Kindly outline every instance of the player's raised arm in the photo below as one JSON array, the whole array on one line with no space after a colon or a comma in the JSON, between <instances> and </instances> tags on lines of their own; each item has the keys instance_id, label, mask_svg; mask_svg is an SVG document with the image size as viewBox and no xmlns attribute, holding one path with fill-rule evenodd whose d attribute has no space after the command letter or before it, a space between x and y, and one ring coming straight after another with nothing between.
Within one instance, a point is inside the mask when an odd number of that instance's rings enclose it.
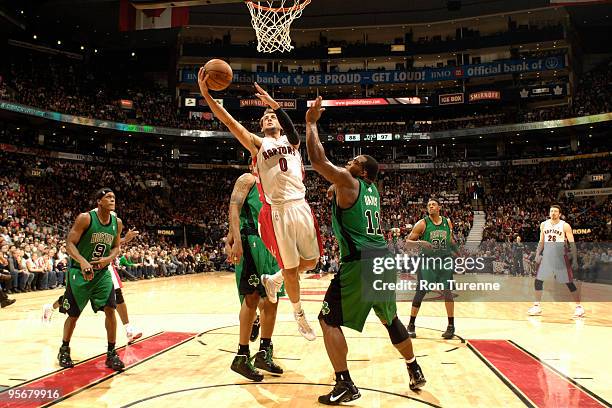
<instances>
[{"instance_id":1,"label":"player's raised arm","mask_svg":"<svg viewBox=\"0 0 612 408\"><path fill-rule=\"evenodd\" d=\"M288 140L296 149L299 147L300 141L299 136L292 121L288 115L272 97L262 88L255 82L254 85L258 92L256 95L261 101L265 103L273 109L281 126L285 132Z\"/></svg>"},{"instance_id":2,"label":"player's raised arm","mask_svg":"<svg viewBox=\"0 0 612 408\"><path fill-rule=\"evenodd\" d=\"M235 264L239 263L243 253L242 242L240 230L240 213L244 204L245 200L248 195L250 190L255 182L255 176L249 173L245 173L238 178L235 184L231 195L229 209L229 232L231 235L233 240L233 244L231 248L231 254L228 254L229 260Z\"/></svg>"},{"instance_id":3,"label":"player's raised arm","mask_svg":"<svg viewBox=\"0 0 612 408\"><path fill-rule=\"evenodd\" d=\"M201 67L198 74L198 82L201 93L214 115L216 117L227 126L230 131L251 154L251 155L255 157L261 145L261 138L258 136L250 132L230 115L226 110L215 101L210 94L206 82L209 79L203 67Z\"/></svg>"},{"instance_id":4,"label":"player's raised arm","mask_svg":"<svg viewBox=\"0 0 612 408\"><path fill-rule=\"evenodd\" d=\"M317 122L325 108L321 107L323 99L319 96L308 110L306 114L306 142L308 155L314 170L321 174L325 179L339 187L348 187L353 186L356 180L346 168L336 166L330 162L326 156L318 135Z\"/></svg>"}]
</instances>

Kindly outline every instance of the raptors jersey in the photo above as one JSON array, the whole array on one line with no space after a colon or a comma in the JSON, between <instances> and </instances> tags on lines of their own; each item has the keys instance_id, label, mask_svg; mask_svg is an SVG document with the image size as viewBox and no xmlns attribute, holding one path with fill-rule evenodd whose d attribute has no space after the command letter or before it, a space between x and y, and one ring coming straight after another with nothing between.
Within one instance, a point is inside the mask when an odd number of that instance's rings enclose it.
<instances>
[{"instance_id":1,"label":"raptors jersey","mask_svg":"<svg viewBox=\"0 0 612 408\"><path fill-rule=\"evenodd\" d=\"M554 225L550 219L543 223L542 230L544 237L543 259L553 268L564 268L565 266L566 244L565 245L566 238L564 230L565 221L561 220Z\"/></svg>"},{"instance_id":2,"label":"raptors jersey","mask_svg":"<svg viewBox=\"0 0 612 408\"><path fill-rule=\"evenodd\" d=\"M305 199L305 187L303 183L304 173L303 165L299 151L291 145L286 136L282 136L278 140L271 137L264 137L260 148L257 155L256 165L258 181L265 197L267 203L273 205L280 205L290 201Z\"/></svg>"}]
</instances>

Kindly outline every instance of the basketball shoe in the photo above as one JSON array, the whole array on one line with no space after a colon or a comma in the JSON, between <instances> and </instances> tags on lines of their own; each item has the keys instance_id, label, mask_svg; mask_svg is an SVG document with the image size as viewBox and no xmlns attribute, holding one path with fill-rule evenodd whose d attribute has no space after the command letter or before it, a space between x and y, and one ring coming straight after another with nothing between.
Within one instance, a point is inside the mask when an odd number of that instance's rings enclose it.
<instances>
[{"instance_id":1,"label":"basketball shoe","mask_svg":"<svg viewBox=\"0 0 612 408\"><path fill-rule=\"evenodd\" d=\"M272 303L277 303L278 299L277 298L277 294L280 289L282 285L282 282L279 284L272 279L272 275L262 274L262 282L264 286L268 300Z\"/></svg>"},{"instance_id":2,"label":"basketball shoe","mask_svg":"<svg viewBox=\"0 0 612 408\"><path fill-rule=\"evenodd\" d=\"M74 363L71 358L70 353L70 347L68 346L64 346L62 345L59 350L58 359L60 366L66 368L70 368L74 366Z\"/></svg>"},{"instance_id":3,"label":"basketball shoe","mask_svg":"<svg viewBox=\"0 0 612 408\"><path fill-rule=\"evenodd\" d=\"M342 380L338 380L330 393L323 395L318 397L318 402L327 405L339 405L343 402L349 402L357 399L361 397L360 393L358 389L352 381Z\"/></svg>"},{"instance_id":4,"label":"basketball shoe","mask_svg":"<svg viewBox=\"0 0 612 408\"><path fill-rule=\"evenodd\" d=\"M296 321L298 325L298 330L301 335L305 338L310 341L314 341L316 339L316 335L314 331L306 319L305 314L303 310L299 312L294 312L294 316Z\"/></svg>"},{"instance_id":5,"label":"basketball shoe","mask_svg":"<svg viewBox=\"0 0 612 408\"><path fill-rule=\"evenodd\" d=\"M251 380L259 382L263 380L264 376L253 365L252 360L258 357L256 356L264 351L260 351L252 358L247 354L237 354L234 359L231 365L231 369L235 372Z\"/></svg>"},{"instance_id":6,"label":"basketball shoe","mask_svg":"<svg viewBox=\"0 0 612 408\"><path fill-rule=\"evenodd\" d=\"M274 374L283 374L284 370L273 361L273 346L271 345L266 349L260 350L255 356L254 362L254 366L259 369L267 371Z\"/></svg>"},{"instance_id":7,"label":"basketball shoe","mask_svg":"<svg viewBox=\"0 0 612 408\"><path fill-rule=\"evenodd\" d=\"M126 326L126 336L128 340L128 344L131 344L142 336L142 331L138 329L131 325Z\"/></svg>"},{"instance_id":8,"label":"basketball shoe","mask_svg":"<svg viewBox=\"0 0 612 408\"><path fill-rule=\"evenodd\" d=\"M542 314L542 309L540 305L538 304L534 304L533 306L528 309L528 315L533 316L538 316Z\"/></svg>"},{"instance_id":9,"label":"basketball shoe","mask_svg":"<svg viewBox=\"0 0 612 408\"><path fill-rule=\"evenodd\" d=\"M113 351L108 351L107 354L105 364L107 367L111 368L116 371L121 371L125 368L124 364L119 357L115 350L111 350Z\"/></svg>"},{"instance_id":10,"label":"basketball shoe","mask_svg":"<svg viewBox=\"0 0 612 408\"><path fill-rule=\"evenodd\" d=\"M415 360L413 363L407 363L407 369L409 374L410 380L409 386L412 391L416 391L422 387L426 384L426 380L422 371L422 370Z\"/></svg>"},{"instance_id":11,"label":"basketball shoe","mask_svg":"<svg viewBox=\"0 0 612 408\"><path fill-rule=\"evenodd\" d=\"M45 323L49 323L51 322L54 311L53 306L52 304L45 304L44 306L43 304L42 322Z\"/></svg>"},{"instance_id":12,"label":"basketball shoe","mask_svg":"<svg viewBox=\"0 0 612 408\"><path fill-rule=\"evenodd\" d=\"M443 337L445 339L451 339L454 337L455 329L454 325L448 325L446 331L440 336Z\"/></svg>"},{"instance_id":13,"label":"basketball shoe","mask_svg":"<svg viewBox=\"0 0 612 408\"><path fill-rule=\"evenodd\" d=\"M575 310L573 316L573 318L579 318L584 316L585 315L585 311L583 307L580 305L576 305Z\"/></svg>"}]
</instances>

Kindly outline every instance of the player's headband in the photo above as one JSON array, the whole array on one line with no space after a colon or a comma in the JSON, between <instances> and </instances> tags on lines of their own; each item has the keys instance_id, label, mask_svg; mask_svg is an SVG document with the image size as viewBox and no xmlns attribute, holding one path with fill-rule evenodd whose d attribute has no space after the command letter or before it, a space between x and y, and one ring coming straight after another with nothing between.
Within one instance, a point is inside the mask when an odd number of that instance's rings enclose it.
<instances>
[{"instance_id":1,"label":"player's headband","mask_svg":"<svg viewBox=\"0 0 612 408\"><path fill-rule=\"evenodd\" d=\"M96 201L102 199L106 194L114 192L109 188L102 188L96 192L95 197Z\"/></svg>"}]
</instances>

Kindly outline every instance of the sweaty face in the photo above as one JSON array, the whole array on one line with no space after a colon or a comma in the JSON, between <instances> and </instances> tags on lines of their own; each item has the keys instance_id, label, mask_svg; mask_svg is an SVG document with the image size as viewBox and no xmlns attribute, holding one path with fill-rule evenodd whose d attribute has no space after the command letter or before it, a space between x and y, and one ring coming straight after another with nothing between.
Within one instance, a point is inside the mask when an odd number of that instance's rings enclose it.
<instances>
[{"instance_id":1,"label":"sweaty face","mask_svg":"<svg viewBox=\"0 0 612 408\"><path fill-rule=\"evenodd\" d=\"M555 220L559 219L560 215L560 213L559 209L555 208L550 208L550 210L549 214L551 219Z\"/></svg>"},{"instance_id":2,"label":"sweaty face","mask_svg":"<svg viewBox=\"0 0 612 408\"><path fill-rule=\"evenodd\" d=\"M427 205L427 207L429 215L435 215L439 214L440 206L436 201L430 200Z\"/></svg>"},{"instance_id":3,"label":"sweaty face","mask_svg":"<svg viewBox=\"0 0 612 408\"><path fill-rule=\"evenodd\" d=\"M115 209L115 197L114 193L110 192L103 197L98 201L98 205L102 208L109 211L114 211Z\"/></svg>"},{"instance_id":4,"label":"sweaty face","mask_svg":"<svg viewBox=\"0 0 612 408\"><path fill-rule=\"evenodd\" d=\"M271 112L264 114L264 115L261 120L262 132L266 132L268 130L280 130L281 128L280 124L277 117L275 113Z\"/></svg>"},{"instance_id":5,"label":"sweaty face","mask_svg":"<svg viewBox=\"0 0 612 408\"><path fill-rule=\"evenodd\" d=\"M351 175L355 177L360 176L365 176L364 165L366 159L362 156L358 156L354 158L349 160L345 166L345 167L351 174Z\"/></svg>"}]
</instances>

